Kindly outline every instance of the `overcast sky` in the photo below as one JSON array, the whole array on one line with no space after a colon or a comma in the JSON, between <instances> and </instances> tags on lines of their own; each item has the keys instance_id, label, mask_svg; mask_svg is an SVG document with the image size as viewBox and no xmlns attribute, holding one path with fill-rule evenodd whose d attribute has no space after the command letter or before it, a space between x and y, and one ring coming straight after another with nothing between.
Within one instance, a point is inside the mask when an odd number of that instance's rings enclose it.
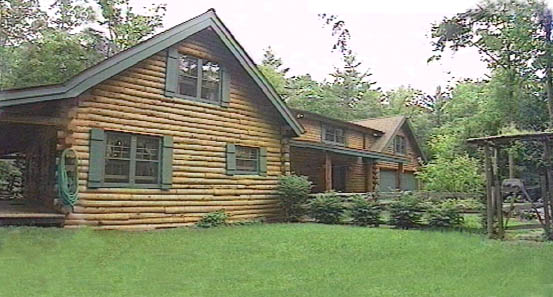
<instances>
[{"instance_id":1,"label":"overcast sky","mask_svg":"<svg viewBox=\"0 0 553 297\"><path fill-rule=\"evenodd\" d=\"M323 28L316 14L324 12L337 15L344 20L352 36L351 47L363 63L362 67L369 68L377 85L385 90L402 86L410 86L432 93L438 85L444 85L450 78L476 78L484 76L487 72L476 51L464 50L453 55L447 54L442 61L427 64L427 60L432 54L429 35L431 24L445 17L475 6L480 1L472 0L314 0L206 0L199 1L177 0L163 0L169 5L164 25L168 28L204 12L210 8L215 8L219 16L254 60L260 64L264 49L271 46L276 54L282 58L285 66L291 68L291 74L299 74L310 73L316 80L323 80L336 66L340 66L339 54L330 52L333 41L329 28ZM133 0L133 6L140 7L152 1Z\"/></svg>"}]
</instances>

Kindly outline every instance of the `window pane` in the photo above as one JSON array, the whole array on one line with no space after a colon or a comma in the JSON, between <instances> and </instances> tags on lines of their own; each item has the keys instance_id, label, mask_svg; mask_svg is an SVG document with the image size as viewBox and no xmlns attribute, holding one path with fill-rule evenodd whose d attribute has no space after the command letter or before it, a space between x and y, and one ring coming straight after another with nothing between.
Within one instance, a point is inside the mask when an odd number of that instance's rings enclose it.
<instances>
[{"instance_id":1,"label":"window pane","mask_svg":"<svg viewBox=\"0 0 553 297\"><path fill-rule=\"evenodd\" d=\"M159 161L159 145L160 139L151 137L141 136L137 136L137 140L136 157L137 160L141 160L150 161L148 160Z\"/></svg>"},{"instance_id":2,"label":"window pane","mask_svg":"<svg viewBox=\"0 0 553 297\"><path fill-rule=\"evenodd\" d=\"M237 159L236 162L236 167L238 171L256 172L257 170L257 161L255 160L243 160Z\"/></svg>"},{"instance_id":3,"label":"window pane","mask_svg":"<svg viewBox=\"0 0 553 297\"><path fill-rule=\"evenodd\" d=\"M179 94L195 97L196 97L197 93L197 78L192 78L183 76L179 76L178 83L178 90Z\"/></svg>"},{"instance_id":4,"label":"window pane","mask_svg":"<svg viewBox=\"0 0 553 297\"><path fill-rule=\"evenodd\" d=\"M179 63L178 88L179 94L197 97L198 72L198 59L193 57L187 56L181 56Z\"/></svg>"},{"instance_id":5,"label":"window pane","mask_svg":"<svg viewBox=\"0 0 553 297\"><path fill-rule=\"evenodd\" d=\"M328 127L326 127L325 130L325 136L324 136L326 141L330 141L334 142L335 140L335 132L334 128Z\"/></svg>"},{"instance_id":6,"label":"window pane","mask_svg":"<svg viewBox=\"0 0 553 297\"><path fill-rule=\"evenodd\" d=\"M130 159L130 150L131 136L129 135L118 133L107 133L107 137L106 158L113 159Z\"/></svg>"},{"instance_id":7,"label":"window pane","mask_svg":"<svg viewBox=\"0 0 553 297\"><path fill-rule=\"evenodd\" d=\"M336 140L334 140L338 143L344 143L345 141L344 134L342 129L335 129L336 135Z\"/></svg>"},{"instance_id":8,"label":"window pane","mask_svg":"<svg viewBox=\"0 0 553 297\"><path fill-rule=\"evenodd\" d=\"M130 161L126 160L120 160L106 159L105 170L105 182L110 183L128 183L129 181Z\"/></svg>"},{"instance_id":9,"label":"window pane","mask_svg":"<svg viewBox=\"0 0 553 297\"><path fill-rule=\"evenodd\" d=\"M221 70L219 64L209 61L203 61L202 70L202 91L201 98L206 99L212 101L219 101L220 95L219 96Z\"/></svg>"},{"instance_id":10,"label":"window pane","mask_svg":"<svg viewBox=\"0 0 553 297\"><path fill-rule=\"evenodd\" d=\"M135 183L140 184L158 184L158 178L159 162L136 161L136 166Z\"/></svg>"},{"instance_id":11,"label":"window pane","mask_svg":"<svg viewBox=\"0 0 553 297\"><path fill-rule=\"evenodd\" d=\"M198 77L198 59L190 56L182 55L181 58L179 62L179 75L190 77Z\"/></svg>"},{"instance_id":12,"label":"window pane","mask_svg":"<svg viewBox=\"0 0 553 297\"><path fill-rule=\"evenodd\" d=\"M256 148L252 148L239 146L236 149L236 158L239 159L257 159L257 150Z\"/></svg>"},{"instance_id":13,"label":"window pane","mask_svg":"<svg viewBox=\"0 0 553 297\"><path fill-rule=\"evenodd\" d=\"M258 170L258 156L259 158L258 148L238 146L236 148L236 168L238 171L256 173Z\"/></svg>"}]
</instances>

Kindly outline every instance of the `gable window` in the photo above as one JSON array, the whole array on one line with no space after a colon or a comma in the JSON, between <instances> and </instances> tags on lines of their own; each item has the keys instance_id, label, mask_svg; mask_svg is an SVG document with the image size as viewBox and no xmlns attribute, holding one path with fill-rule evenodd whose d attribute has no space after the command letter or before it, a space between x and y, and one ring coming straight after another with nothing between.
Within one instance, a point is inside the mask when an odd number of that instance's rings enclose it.
<instances>
[{"instance_id":1,"label":"gable window","mask_svg":"<svg viewBox=\"0 0 553 297\"><path fill-rule=\"evenodd\" d=\"M91 129L91 135L89 169L89 187L168 188L172 182L172 153L173 145L171 136L162 137L101 130L103 129Z\"/></svg>"},{"instance_id":2,"label":"gable window","mask_svg":"<svg viewBox=\"0 0 553 297\"><path fill-rule=\"evenodd\" d=\"M224 106L228 106L230 99L230 75L220 63L207 59L179 53L176 48L170 48L168 51L166 70L165 95L169 97L177 97Z\"/></svg>"},{"instance_id":3,"label":"gable window","mask_svg":"<svg viewBox=\"0 0 553 297\"><path fill-rule=\"evenodd\" d=\"M267 149L262 147L253 147L231 144L227 144L226 149L227 175L256 175L267 176Z\"/></svg>"},{"instance_id":4,"label":"gable window","mask_svg":"<svg viewBox=\"0 0 553 297\"><path fill-rule=\"evenodd\" d=\"M323 129L323 141L328 143L344 145L345 144L345 140L344 131L343 129L331 126L324 126Z\"/></svg>"},{"instance_id":5,"label":"gable window","mask_svg":"<svg viewBox=\"0 0 553 297\"><path fill-rule=\"evenodd\" d=\"M191 97L203 101L207 101L216 103L220 101L221 77L221 68L218 63L186 55L180 55L178 67L178 94Z\"/></svg>"},{"instance_id":6,"label":"gable window","mask_svg":"<svg viewBox=\"0 0 553 297\"><path fill-rule=\"evenodd\" d=\"M394 138L393 145L394 149L394 153L399 154L405 155L406 153L406 144L405 137L398 135L397 134Z\"/></svg>"}]
</instances>

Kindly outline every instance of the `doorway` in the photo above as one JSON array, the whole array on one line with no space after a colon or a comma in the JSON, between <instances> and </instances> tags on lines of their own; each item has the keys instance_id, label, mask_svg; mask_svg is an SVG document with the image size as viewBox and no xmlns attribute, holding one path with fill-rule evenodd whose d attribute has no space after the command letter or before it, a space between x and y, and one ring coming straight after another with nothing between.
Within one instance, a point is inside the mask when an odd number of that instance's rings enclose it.
<instances>
[{"instance_id":1,"label":"doorway","mask_svg":"<svg viewBox=\"0 0 553 297\"><path fill-rule=\"evenodd\" d=\"M333 190L334 190L338 192L345 192L346 190L346 182L347 166L345 165L341 165L337 166L333 166L332 169L332 182Z\"/></svg>"}]
</instances>

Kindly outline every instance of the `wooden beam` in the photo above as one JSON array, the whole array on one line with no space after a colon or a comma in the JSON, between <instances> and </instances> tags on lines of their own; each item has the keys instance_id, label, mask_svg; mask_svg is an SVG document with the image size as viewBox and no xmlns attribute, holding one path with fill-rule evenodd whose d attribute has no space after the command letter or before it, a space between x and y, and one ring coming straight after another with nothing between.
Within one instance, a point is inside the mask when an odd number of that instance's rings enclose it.
<instances>
[{"instance_id":1,"label":"wooden beam","mask_svg":"<svg viewBox=\"0 0 553 297\"><path fill-rule=\"evenodd\" d=\"M498 238L503 239L504 235L503 208L503 197L501 191L501 184L499 170L499 165L500 151L496 146L494 149L494 191L495 201L496 213L498 225L498 229L497 234L498 234Z\"/></svg>"},{"instance_id":2,"label":"wooden beam","mask_svg":"<svg viewBox=\"0 0 553 297\"><path fill-rule=\"evenodd\" d=\"M332 183L332 161L330 157L329 151L325 151L325 162L324 167L325 187L325 191L331 191L333 186Z\"/></svg>"},{"instance_id":3,"label":"wooden beam","mask_svg":"<svg viewBox=\"0 0 553 297\"><path fill-rule=\"evenodd\" d=\"M62 118L42 116L25 115L5 113L0 113L0 123L26 124L30 125L53 126L63 126L66 122L66 120Z\"/></svg>"},{"instance_id":4,"label":"wooden beam","mask_svg":"<svg viewBox=\"0 0 553 297\"><path fill-rule=\"evenodd\" d=\"M493 223L493 218L494 214L493 209L493 193L492 189L493 185L493 175L490 148L487 144L484 148L485 156L485 164L486 180L487 182L486 187L487 199L486 203L487 223L487 232L489 238L493 238L494 234Z\"/></svg>"},{"instance_id":5,"label":"wooden beam","mask_svg":"<svg viewBox=\"0 0 553 297\"><path fill-rule=\"evenodd\" d=\"M403 163L398 163L398 169L396 173L396 185L398 190L401 190L402 183L401 180L401 176L404 171L404 168Z\"/></svg>"}]
</instances>

